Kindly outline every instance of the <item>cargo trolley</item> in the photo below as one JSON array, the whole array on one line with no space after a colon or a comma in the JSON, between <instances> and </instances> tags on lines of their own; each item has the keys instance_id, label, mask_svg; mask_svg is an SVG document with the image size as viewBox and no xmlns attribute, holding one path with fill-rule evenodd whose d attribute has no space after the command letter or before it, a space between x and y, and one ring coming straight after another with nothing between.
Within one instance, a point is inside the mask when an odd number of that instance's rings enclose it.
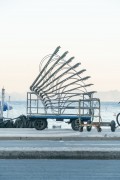
<instances>
[{"instance_id":1,"label":"cargo trolley","mask_svg":"<svg viewBox=\"0 0 120 180\"><path fill-rule=\"evenodd\" d=\"M59 113L58 114L46 113L44 107L40 107L41 105L41 101L39 97L35 94L32 92L28 92L27 95L27 117L30 121L34 122L34 127L38 130L43 130L48 127L48 123L50 119L53 119L60 122L64 121L69 124L71 124L71 128L75 131L78 131L83 132L83 131L85 127L87 131L91 131L92 127L95 127L99 133L100 132L102 131L102 126L108 126L110 127L112 132L114 132L116 128L116 123L113 119L111 122L103 122L101 116L101 112L100 114L101 108L100 99L98 98L94 98L92 97L94 92L91 92L82 94L83 98L79 100L72 100L68 101L69 105L66 109L67 111L72 113L65 113L61 114L62 109L59 109L58 111Z\"/></svg>"},{"instance_id":2,"label":"cargo trolley","mask_svg":"<svg viewBox=\"0 0 120 180\"><path fill-rule=\"evenodd\" d=\"M39 67L39 73L33 82L30 87L30 92L27 93L27 115L22 115L15 119L7 120L6 121L3 117L1 122L0 127L35 128L38 130L42 130L48 127L49 119L53 119L57 121L64 121L69 124L70 124L73 130L82 132L86 126L87 131L91 131L92 127L96 128L98 132L101 132L103 126L110 126L112 132L114 132L116 128L116 124L114 120L110 122L103 122L101 116L101 108L100 99L94 97L95 91L88 90L94 85L89 82L90 76L83 75L87 70L82 68L81 63L76 63L73 57L67 57L68 51L64 52L61 56L58 53L60 49L60 46L58 46L53 53L44 57L41 61ZM120 116L117 116L117 120L118 119Z\"/></svg>"}]
</instances>

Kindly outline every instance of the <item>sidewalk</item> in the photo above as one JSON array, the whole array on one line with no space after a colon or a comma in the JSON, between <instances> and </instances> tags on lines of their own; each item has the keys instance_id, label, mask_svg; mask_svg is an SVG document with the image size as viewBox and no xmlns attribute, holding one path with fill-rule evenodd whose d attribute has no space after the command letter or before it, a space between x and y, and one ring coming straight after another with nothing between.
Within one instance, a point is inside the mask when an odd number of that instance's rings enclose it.
<instances>
[{"instance_id":1,"label":"sidewalk","mask_svg":"<svg viewBox=\"0 0 120 180\"><path fill-rule=\"evenodd\" d=\"M42 131L40 131L33 129L27 128L29 129L23 128L0 128L0 140L57 140L67 140L71 141L88 140L120 140L120 128L117 128L115 132L111 132L110 128L105 128L101 131L103 132L97 132L97 130L95 129L93 129L89 132L86 131L86 128L83 132L75 131L74 131L70 129L46 129Z\"/></svg>"}]
</instances>

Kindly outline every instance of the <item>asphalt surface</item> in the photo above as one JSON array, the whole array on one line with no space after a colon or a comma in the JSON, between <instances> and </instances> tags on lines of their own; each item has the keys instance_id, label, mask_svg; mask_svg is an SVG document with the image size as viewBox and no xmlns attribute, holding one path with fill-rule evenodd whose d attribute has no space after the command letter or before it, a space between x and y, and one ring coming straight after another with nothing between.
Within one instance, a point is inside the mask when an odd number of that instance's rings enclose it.
<instances>
[{"instance_id":1,"label":"asphalt surface","mask_svg":"<svg viewBox=\"0 0 120 180\"><path fill-rule=\"evenodd\" d=\"M120 178L120 160L114 161L116 160L0 160L0 179L3 180L57 180L90 180L119 180Z\"/></svg>"},{"instance_id":2,"label":"asphalt surface","mask_svg":"<svg viewBox=\"0 0 120 180\"><path fill-rule=\"evenodd\" d=\"M13 149L22 148L34 149L58 149L56 150L63 149L72 149L89 150L99 150L97 149L106 150L116 150L120 151L120 141L106 141L108 140L102 141L96 141L92 140L86 141L57 141L39 140L1 140L0 143L0 149L5 148Z\"/></svg>"},{"instance_id":3,"label":"asphalt surface","mask_svg":"<svg viewBox=\"0 0 120 180\"><path fill-rule=\"evenodd\" d=\"M11 159L9 158L18 159L120 159L120 145L119 141L99 141L101 140L95 141L82 141L59 141L39 140L1 140L0 143L0 159Z\"/></svg>"},{"instance_id":4,"label":"asphalt surface","mask_svg":"<svg viewBox=\"0 0 120 180\"><path fill-rule=\"evenodd\" d=\"M120 159L120 129L117 129L116 132L111 132L108 128L104 128L104 132L98 133L95 128L90 132L84 131L83 133L76 131L78 132L68 129L47 129L43 131L38 131L34 129L0 129L0 159L11 159L9 158L18 159Z\"/></svg>"}]
</instances>

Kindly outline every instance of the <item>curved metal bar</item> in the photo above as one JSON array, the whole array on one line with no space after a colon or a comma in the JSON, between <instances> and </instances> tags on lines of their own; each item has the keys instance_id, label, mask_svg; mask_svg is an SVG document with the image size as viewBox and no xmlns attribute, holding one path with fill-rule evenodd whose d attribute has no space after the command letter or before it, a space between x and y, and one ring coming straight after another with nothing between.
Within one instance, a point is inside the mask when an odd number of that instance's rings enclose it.
<instances>
[{"instance_id":1,"label":"curved metal bar","mask_svg":"<svg viewBox=\"0 0 120 180\"><path fill-rule=\"evenodd\" d=\"M67 55L68 51L66 51L63 55L58 58L58 60L54 63L52 67L49 67L51 68L47 70L46 75L45 73L42 77L36 84L33 88L33 91L38 85L38 83L39 85L42 81L48 74L55 66L59 61ZM39 75L39 77L40 77L40 76ZM39 78L38 77L38 79L39 79Z\"/></svg>"},{"instance_id":2,"label":"curved metal bar","mask_svg":"<svg viewBox=\"0 0 120 180\"><path fill-rule=\"evenodd\" d=\"M71 70L72 68L72 67L63 73L58 77L54 79L54 81L61 77ZM81 64L79 63L75 64L73 67L75 68L79 66ZM41 89L37 89L37 92L40 92Z\"/></svg>"},{"instance_id":3,"label":"curved metal bar","mask_svg":"<svg viewBox=\"0 0 120 180\"><path fill-rule=\"evenodd\" d=\"M77 96L79 95L76 93L67 93L70 91L68 90L66 94L64 91L64 93L66 97L62 97L61 99L64 98ZM82 90L79 90L82 92L78 94L80 95L83 95L87 93ZM73 89L75 89L75 90L80 88L82 87L77 87ZM53 99L51 100L55 100L57 99ZM49 98L51 97L50 95Z\"/></svg>"},{"instance_id":4,"label":"curved metal bar","mask_svg":"<svg viewBox=\"0 0 120 180\"><path fill-rule=\"evenodd\" d=\"M56 90L55 91L65 88L71 85L76 83L77 82L81 81L81 79L79 79L75 81L65 85ZM80 86L83 87L88 87L86 85L82 85L84 86ZM50 92L48 93L53 93L54 91ZM92 85L94 84L89 84L89 86ZM72 88L71 92L73 90ZM48 92L48 91L47 90L47 92ZM64 92L65 92L65 91L64 90Z\"/></svg>"},{"instance_id":5,"label":"curved metal bar","mask_svg":"<svg viewBox=\"0 0 120 180\"><path fill-rule=\"evenodd\" d=\"M59 67L54 73L49 76L49 79L48 79L41 84L42 85L37 87L37 88L41 87L51 78L57 73L67 64L71 62L74 58L75 57L71 57L71 58ZM48 85L47 84L47 86L48 86ZM44 87L43 86L43 88L44 88Z\"/></svg>"},{"instance_id":6,"label":"curved metal bar","mask_svg":"<svg viewBox=\"0 0 120 180\"><path fill-rule=\"evenodd\" d=\"M87 84L84 82L90 78L90 76L83 77L80 75L86 71L87 70L83 69L82 70L78 69L80 63L76 63L75 65L71 65L71 63L74 58L74 57L69 58L71 59L66 60L63 58L67 55L67 51L60 56L56 53L59 51L60 47L57 47L51 56L47 56L41 60L39 67L40 71L39 75L37 77L30 87L31 90L34 91L37 96L39 96L45 108L46 113L49 108L50 108L53 113L64 113L64 111L73 103L69 102L69 101L75 97L77 97L77 99L82 98L85 94L89 96L89 92L87 92L87 87L92 85L94 84ZM46 63L45 65L45 61L47 61ZM79 93L76 92L79 91Z\"/></svg>"},{"instance_id":7,"label":"curved metal bar","mask_svg":"<svg viewBox=\"0 0 120 180\"><path fill-rule=\"evenodd\" d=\"M78 72L74 74L73 74L65 79L57 83L53 86L46 90L45 91L47 92L51 89L67 81L72 78L78 74L81 74L83 71L83 70ZM44 89L50 85L48 84L41 89L45 88ZM91 77L89 76L87 76L85 80L86 80ZM87 70L84 70L84 72L85 71ZM76 78L75 77L75 79L76 79Z\"/></svg>"},{"instance_id":8,"label":"curved metal bar","mask_svg":"<svg viewBox=\"0 0 120 180\"><path fill-rule=\"evenodd\" d=\"M54 56L56 54L57 54L60 48L60 46L58 46L53 53L47 63L44 67L40 73L34 81L30 87L30 90L34 90L32 89L34 85L39 78L47 67L50 62Z\"/></svg>"}]
</instances>

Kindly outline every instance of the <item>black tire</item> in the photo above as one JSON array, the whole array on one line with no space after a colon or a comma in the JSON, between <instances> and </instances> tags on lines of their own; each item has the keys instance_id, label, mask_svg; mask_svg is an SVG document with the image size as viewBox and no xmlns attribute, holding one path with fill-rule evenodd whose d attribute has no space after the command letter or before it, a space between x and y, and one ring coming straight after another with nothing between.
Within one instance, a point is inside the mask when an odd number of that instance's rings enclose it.
<instances>
[{"instance_id":1,"label":"black tire","mask_svg":"<svg viewBox=\"0 0 120 180\"><path fill-rule=\"evenodd\" d=\"M25 127L24 126L24 123L22 119L20 119L18 127L21 128Z\"/></svg>"},{"instance_id":2,"label":"black tire","mask_svg":"<svg viewBox=\"0 0 120 180\"><path fill-rule=\"evenodd\" d=\"M87 126L86 128L88 132L90 132L92 128L92 126ZM91 120L88 120L87 123L89 125L91 125Z\"/></svg>"},{"instance_id":3,"label":"black tire","mask_svg":"<svg viewBox=\"0 0 120 180\"><path fill-rule=\"evenodd\" d=\"M30 120L27 120L26 123L26 128L30 128L29 124Z\"/></svg>"},{"instance_id":4,"label":"black tire","mask_svg":"<svg viewBox=\"0 0 120 180\"><path fill-rule=\"evenodd\" d=\"M80 132L83 132L83 126L80 126L79 129Z\"/></svg>"},{"instance_id":5,"label":"black tire","mask_svg":"<svg viewBox=\"0 0 120 180\"><path fill-rule=\"evenodd\" d=\"M97 131L100 132L102 131L102 128L101 127L97 127Z\"/></svg>"},{"instance_id":6,"label":"black tire","mask_svg":"<svg viewBox=\"0 0 120 180\"><path fill-rule=\"evenodd\" d=\"M27 118L25 125L26 128L34 128L34 125L32 125L32 120L28 120Z\"/></svg>"},{"instance_id":7,"label":"black tire","mask_svg":"<svg viewBox=\"0 0 120 180\"><path fill-rule=\"evenodd\" d=\"M79 131L79 120L77 119L73 120L72 119L71 126L74 131Z\"/></svg>"},{"instance_id":8,"label":"black tire","mask_svg":"<svg viewBox=\"0 0 120 180\"><path fill-rule=\"evenodd\" d=\"M45 119L38 119L36 120L35 121L34 126L36 130L45 130L43 129L47 128L47 120Z\"/></svg>"},{"instance_id":9,"label":"black tire","mask_svg":"<svg viewBox=\"0 0 120 180\"><path fill-rule=\"evenodd\" d=\"M21 119L20 124L20 128L26 128L26 123L27 119L26 116L22 115L18 117Z\"/></svg>"},{"instance_id":10,"label":"black tire","mask_svg":"<svg viewBox=\"0 0 120 180\"><path fill-rule=\"evenodd\" d=\"M118 125L120 126L120 113L118 113L116 119Z\"/></svg>"},{"instance_id":11,"label":"black tire","mask_svg":"<svg viewBox=\"0 0 120 180\"><path fill-rule=\"evenodd\" d=\"M4 128L4 122L0 122L0 128Z\"/></svg>"},{"instance_id":12,"label":"black tire","mask_svg":"<svg viewBox=\"0 0 120 180\"><path fill-rule=\"evenodd\" d=\"M9 128L13 128L13 121L8 120L7 125L6 127Z\"/></svg>"},{"instance_id":13,"label":"black tire","mask_svg":"<svg viewBox=\"0 0 120 180\"><path fill-rule=\"evenodd\" d=\"M20 128L21 124L21 119L19 117L15 122L14 124L15 128Z\"/></svg>"},{"instance_id":14,"label":"black tire","mask_svg":"<svg viewBox=\"0 0 120 180\"><path fill-rule=\"evenodd\" d=\"M114 132L115 132L116 126L116 124L114 120L112 120L110 124L111 128L111 131Z\"/></svg>"},{"instance_id":15,"label":"black tire","mask_svg":"<svg viewBox=\"0 0 120 180\"><path fill-rule=\"evenodd\" d=\"M27 119L26 116L22 115L18 117L15 121L14 126L17 128L26 128L26 123Z\"/></svg>"}]
</instances>

